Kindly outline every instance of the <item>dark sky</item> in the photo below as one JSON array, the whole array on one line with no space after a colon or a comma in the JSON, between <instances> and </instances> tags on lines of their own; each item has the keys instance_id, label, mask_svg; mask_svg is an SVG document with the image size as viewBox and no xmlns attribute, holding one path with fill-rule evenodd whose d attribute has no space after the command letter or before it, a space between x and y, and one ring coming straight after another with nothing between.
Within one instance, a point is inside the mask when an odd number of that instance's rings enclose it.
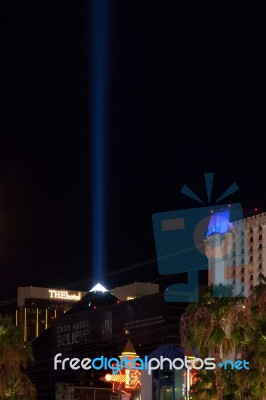
<instances>
[{"instance_id":1,"label":"dark sky","mask_svg":"<svg viewBox=\"0 0 266 400\"><path fill-rule=\"evenodd\" d=\"M152 213L196 207L197 203L179 192L185 183L206 201L204 172L215 172L212 200L216 199L235 181L241 189L227 200L242 203L245 215L250 215L254 207L266 212L265 101L265 12L261 2L210 2L162 0L127 1L117 0L109 3L108 67L107 164L106 180L107 274L105 282L109 288L138 280L153 280L158 278L156 261L122 272L117 270L155 259L156 255L152 227ZM0 39L1 47L0 82L1 109L0 114L0 231L1 301L16 298L17 286L58 286L87 290L91 287L92 218L91 151L91 92L90 1L12 1L1 7Z\"/></svg>"}]
</instances>

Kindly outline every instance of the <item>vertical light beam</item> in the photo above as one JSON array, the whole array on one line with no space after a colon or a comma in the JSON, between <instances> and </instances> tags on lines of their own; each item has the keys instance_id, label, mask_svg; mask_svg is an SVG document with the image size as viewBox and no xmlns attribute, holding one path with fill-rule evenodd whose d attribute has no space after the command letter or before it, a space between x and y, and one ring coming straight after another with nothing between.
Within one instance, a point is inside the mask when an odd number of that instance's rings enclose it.
<instances>
[{"instance_id":1,"label":"vertical light beam","mask_svg":"<svg viewBox=\"0 0 266 400\"><path fill-rule=\"evenodd\" d=\"M92 153L92 241L93 239L92 248L93 277L94 283L101 282L105 270L106 234L105 229L106 187L106 162L107 106L107 81L108 49L107 43L108 27L108 15L107 4L108 0L91 0L91 18L90 22L91 30L91 106Z\"/></svg>"}]
</instances>

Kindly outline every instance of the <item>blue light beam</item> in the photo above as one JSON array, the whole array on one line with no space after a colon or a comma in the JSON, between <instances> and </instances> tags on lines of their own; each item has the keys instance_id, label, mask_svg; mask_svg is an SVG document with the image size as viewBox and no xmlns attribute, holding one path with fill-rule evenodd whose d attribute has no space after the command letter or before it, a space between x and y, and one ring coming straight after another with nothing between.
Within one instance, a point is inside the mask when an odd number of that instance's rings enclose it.
<instances>
[{"instance_id":1,"label":"blue light beam","mask_svg":"<svg viewBox=\"0 0 266 400\"><path fill-rule=\"evenodd\" d=\"M92 251L93 279L94 283L102 282L103 275L105 270L106 256L106 228L105 224L106 218L106 153L107 127L107 82L108 48L107 44L108 40L108 15L107 4L108 0L92 0L91 5L91 61L91 118L92 140L92 237Z\"/></svg>"}]
</instances>

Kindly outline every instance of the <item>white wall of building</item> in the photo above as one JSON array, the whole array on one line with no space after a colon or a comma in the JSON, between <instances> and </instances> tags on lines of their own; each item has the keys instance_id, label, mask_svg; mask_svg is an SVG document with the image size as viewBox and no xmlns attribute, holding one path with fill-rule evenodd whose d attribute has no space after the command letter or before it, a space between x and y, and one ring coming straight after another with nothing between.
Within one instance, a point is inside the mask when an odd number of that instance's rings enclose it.
<instances>
[{"instance_id":1,"label":"white wall of building","mask_svg":"<svg viewBox=\"0 0 266 400\"><path fill-rule=\"evenodd\" d=\"M205 241L205 248L208 259L208 269L209 283L228 283L232 283L235 287L237 292L242 291L247 295L251 292L253 287L259 283L259 277L260 273L266 276L266 213L262 213L232 223L230 231L222 235L215 235L221 242L224 246L228 246L222 261L217 253L217 260L215 257L215 251L219 251L215 247L209 245L211 240L214 240L214 236L208 237ZM216 273L219 267L220 273ZM223 272L221 275L221 269Z\"/></svg>"}]
</instances>

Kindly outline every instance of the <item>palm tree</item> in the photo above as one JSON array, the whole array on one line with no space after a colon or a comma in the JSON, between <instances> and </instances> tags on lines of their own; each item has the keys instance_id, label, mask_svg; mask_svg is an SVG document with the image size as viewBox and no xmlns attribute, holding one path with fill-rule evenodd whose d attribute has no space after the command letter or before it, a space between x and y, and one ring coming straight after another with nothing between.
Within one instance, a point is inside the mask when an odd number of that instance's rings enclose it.
<instances>
[{"instance_id":1,"label":"palm tree","mask_svg":"<svg viewBox=\"0 0 266 400\"><path fill-rule=\"evenodd\" d=\"M196 375L198 379L192 387L193 399L220 399L251 400L266 400L266 394L266 279L262 274L260 284L254 287L254 291L248 298L230 297L213 298L211 288L200 294L199 302L189 305L181 320L180 329L182 344L190 353L196 350L201 357L211 356L215 358L218 364L222 358L240 358L249 361L249 369L235 370L224 370L217 367L215 371L199 370Z\"/></svg>"},{"instance_id":2,"label":"palm tree","mask_svg":"<svg viewBox=\"0 0 266 400\"><path fill-rule=\"evenodd\" d=\"M208 370L203 369L196 371L196 372L193 376L194 383L191 387L190 393L193 399L198 400L206 399L207 400L214 400L216 397L215 376L215 372L212 370Z\"/></svg>"},{"instance_id":3,"label":"palm tree","mask_svg":"<svg viewBox=\"0 0 266 400\"><path fill-rule=\"evenodd\" d=\"M33 361L31 345L23 340L23 332L21 328L14 325L9 317L4 318L0 316L0 399L2 400L7 399L18 400L34 400L36 397L36 390L25 372L27 362Z\"/></svg>"},{"instance_id":4,"label":"palm tree","mask_svg":"<svg viewBox=\"0 0 266 400\"><path fill-rule=\"evenodd\" d=\"M245 399L252 399L263 400L266 396L266 382L265 378L266 372L266 296L266 278L261 274L259 285L255 286L253 292L245 302L245 308L243 313L239 315L239 318L232 331L232 341L237 347L241 353L242 358L244 358L249 361L250 369L244 371L238 378L239 391Z\"/></svg>"},{"instance_id":5,"label":"palm tree","mask_svg":"<svg viewBox=\"0 0 266 400\"><path fill-rule=\"evenodd\" d=\"M208 370L202 369L195 372L194 377L195 383L191 387L191 393L193 400L216 400L217 392L215 382L215 370ZM238 385L236 377L238 371L229 370L222 370L223 392L223 400L242 400L242 398L237 399L237 395Z\"/></svg>"},{"instance_id":6,"label":"palm tree","mask_svg":"<svg viewBox=\"0 0 266 400\"><path fill-rule=\"evenodd\" d=\"M180 328L181 344L188 352L192 353L194 348L201 358L210 357L214 357L218 365L222 361L223 357L229 354L234 349L231 345L230 334L235 321L231 310L233 306L239 302L239 298L233 296L229 297L219 296L221 297L213 297L213 287L209 287L206 291L200 292L198 303L192 303L187 307L186 311L182 316L180 322ZM222 369L217 365L215 370L215 387L217 400L223 400L223 388ZM215 288L217 293L225 294L223 288Z\"/></svg>"}]
</instances>

